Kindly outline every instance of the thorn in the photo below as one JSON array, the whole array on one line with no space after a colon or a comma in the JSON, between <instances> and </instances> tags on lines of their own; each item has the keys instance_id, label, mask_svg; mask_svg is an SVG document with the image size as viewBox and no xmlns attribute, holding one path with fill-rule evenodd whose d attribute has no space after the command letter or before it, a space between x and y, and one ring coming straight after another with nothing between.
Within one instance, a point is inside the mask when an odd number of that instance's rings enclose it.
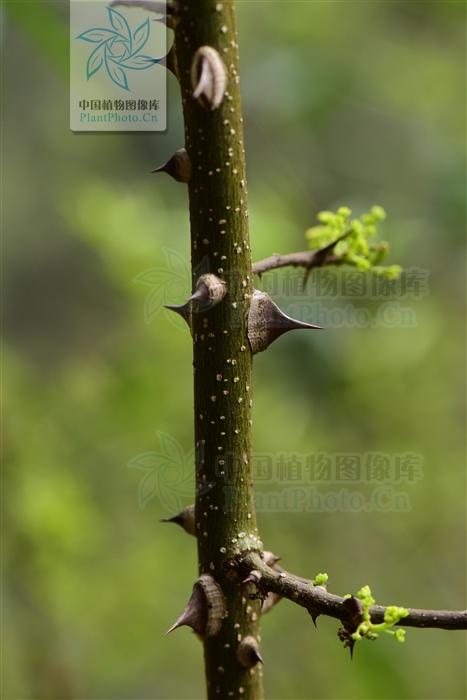
<instances>
[{"instance_id":1,"label":"thorn","mask_svg":"<svg viewBox=\"0 0 467 700\"><path fill-rule=\"evenodd\" d=\"M163 165L150 171L153 173L160 172L164 172L174 178L177 182L188 183L190 179L192 169L190 160L186 150L183 148L176 151L170 159Z\"/></svg>"},{"instance_id":2,"label":"thorn","mask_svg":"<svg viewBox=\"0 0 467 700\"><path fill-rule=\"evenodd\" d=\"M347 232L331 243L318 250L314 251L314 263L313 267L321 267L325 262L327 256L341 240L345 239L349 234L349 232ZM313 268L309 266L305 271L302 284L302 290L304 294L306 290L306 286L310 273Z\"/></svg>"},{"instance_id":3,"label":"thorn","mask_svg":"<svg viewBox=\"0 0 467 700\"><path fill-rule=\"evenodd\" d=\"M261 614L264 615L270 612L283 598L282 596L276 593L269 592L266 599L262 601L262 605Z\"/></svg>"},{"instance_id":4,"label":"thorn","mask_svg":"<svg viewBox=\"0 0 467 700\"><path fill-rule=\"evenodd\" d=\"M224 298L226 291L226 286L224 282L211 273L207 273L200 276L196 283L196 290L188 300L188 302L196 302L197 306L196 311L205 311L215 306Z\"/></svg>"},{"instance_id":5,"label":"thorn","mask_svg":"<svg viewBox=\"0 0 467 700\"><path fill-rule=\"evenodd\" d=\"M343 642L344 648L349 648L351 660L353 660L353 651L356 641L356 640L352 638L350 630L345 628L339 628L338 633L339 639Z\"/></svg>"},{"instance_id":6,"label":"thorn","mask_svg":"<svg viewBox=\"0 0 467 700\"><path fill-rule=\"evenodd\" d=\"M195 292L188 299L188 301L195 301L201 304L207 304L210 300L209 287L203 282L199 284L199 285Z\"/></svg>"},{"instance_id":7,"label":"thorn","mask_svg":"<svg viewBox=\"0 0 467 700\"><path fill-rule=\"evenodd\" d=\"M191 317L192 313L203 312L213 307L221 301L225 295L226 291L225 283L212 274L208 273L202 275L197 281L195 291L183 305L164 305L164 307L177 313L185 320L191 329ZM196 301L196 307L192 304Z\"/></svg>"},{"instance_id":8,"label":"thorn","mask_svg":"<svg viewBox=\"0 0 467 700\"><path fill-rule=\"evenodd\" d=\"M315 627L316 629L317 627L316 620L319 615L314 615L310 613L312 618L313 623Z\"/></svg>"},{"instance_id":9,"label":"thorn","mask_svg":"<svg viewBox=\"0 0 467 700\"><path fill-rule=\"evenodd\" d=\"M219 632L221 628L223 619L228 616L225 597L220 586L210 574L202 574L199 579L195 582L190 600L182 614L170 629L165 633L168 634L177 628L183 626L190 626L200 637L209 637L216 636Z\"/></svg>"},{"instance_id":10,"label":"thorn","mask_svg":"<svg viewBox=\"0 0 467 700\"><path fill-rule=\"evenodd\" d=\"M258 643L254 637L250 636L246 636L240 643L237 649L237 660L245 667L252 667L259 663L265 664L264 663L259 651Z\"/></svg>"},{"instance_id":11,"label":"thorn","mask_svg":"<svg viewBox=\"0 0 467 700\"><path fill-rule=\"evenodd\" d=\"M321 329L323 327L302 322L291 318L284 314L274 302L266 293L255 290L251 303L248 322L248 337L253 354L264 351L275 340L283 334L291 330L298 329Z\"/></svg>"},{"instance_id":12,"label":"thorn","mask_svg":"<svg viewBox=\"0 0 467 700\"><path fill-rule=\"evenodd\" d=\"M172 517L163 519L159 522L173 522L181 526L187 533L191 535L195 535L195 505L190 505L178 514Z\"/></svg>"},{"instance_id":13,"label":"thorn","mask_svg":"<svg viewBox=\"0 0 467 700\"><path fill-rule=\"evenodd\" d=\"M244 581L242 581L242 584L251 583L249 582L256 584L254 585L258 585L261 579L261 575L260 572L256 570L252 570Z\"/></svg>"},{"instance_id":14,"label":"thorn","mask_svg":"<svg viewBox=\"0 0 467 700\"><path fill-rule=\"evenodd\" d=\"M330 253L333 249L340 241L345 239L349 235L348 231L334 241L324 247L319 249L314 252L314 256L318 263L318 265L322 265L324 262L328 253Z\"/></svg>"},{"instance_id":15,"label":"thorn","mask_svg":"<svg viewBox=\"0 0 467 700\"><path fill-rule=\"evenodd\" d=\"M170 628L166 633L166 636L176 629L183 626L189 626L199 635L204 636L208 619L208 609L203 589L195 584L192 595L185 609L182 614Z\"/></svg>"},{"instance_id":16,"label":"thorn","mask_svg":"<svg viewBox=\"0 0 467 700\"><path fill-rule=\"evenodd\" d=\"M176 45L172 45L171 49L166 55L160 59L160 64L166 68L174 75L176 79L180 82L180 79L178 69L178 65L174 47ZM173 18L166 18L172 22L173 22ZM168 23L168 22L165 23L171 28Z\"/></svg>"},{"instance_id":17,"label":"thorn","mask_svg":"<svg viewBox=\"0 0 467 700\"><path fill-rule=\"evenodd\" d=\"M164 305L164 307L177 313L183 318L191 329L190 316L191 310L191 306L189 302L181 306L173 305Z\"/></svg>"},{"instance_id":18,"label":"thorn","mask_svg":"<svg viewBox=\"0 0 467 700\"><path fill-rule=\"evenodd\" d=\"M260 662L260 663L264 665L264 661L261 656L258 650L257 649L254 653L254 658L256 659L256 663Z\"/></svg>"},{"instance_id":19,"label":"thorn","mask_svg":"<svg viewBox=\"0 0 467 700\"><path fill-rule=\"evenodd\" d=\"M264 551L262 555L263 560L269 567L273 567L275 563L276 563L283 558L279 556L276 556L273 552L269 551Z\"/></svg>"}]
</instances>

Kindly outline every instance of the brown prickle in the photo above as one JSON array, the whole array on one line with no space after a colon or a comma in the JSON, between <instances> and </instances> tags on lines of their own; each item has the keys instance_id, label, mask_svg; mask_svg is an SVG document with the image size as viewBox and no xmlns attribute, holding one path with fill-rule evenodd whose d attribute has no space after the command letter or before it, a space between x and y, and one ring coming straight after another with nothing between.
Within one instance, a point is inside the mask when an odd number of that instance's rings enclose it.
<instances>
[{"instance_id":1,"label":"brown prickle","mask_svg":"<svg viewBox=\"0 0 467 700\"><path fill-rule=\"evenodd\" d=\"M186 150L183 148L176 151L167 162L157 168L151 170L152 173L161 172L165 172L178 182L187 183L189 182L191 175L192 168L190 160Z\"/></svg>"},{"instance_id":2,"label":"brown prickle","mask_svg":"<svg viewBox=\"0 0 467 700\"><path fill-rule=\"evenodd\" d=\"M190 316L191 312L191 306L190 301L182 305L164 305L164 307L177 313L183 318L191 329L191 320Z\"/></svg>"},{"instance_id":3,"label":"brown prickle","mask_svg":"<svg viewBox=\"0 0 467 700\"><path fill-rule=\"evenodd\" d=\"M211 273L207 273L200 276L196 283L196 290L188 300L197 304L196 310L200 311L207 310L214 307L216 305L224 298L226 291L226 286L224 282Z\"/></svg>"},{"instance_id":4,"label":"brown prickle","mask_svg":"<svg viewBox=\"0 0 467 700\"><path fill-rule=\"evenodd\" d=\"M195 505L190 505L182 511L173 517L161 519L160 523L161 522L173 522L181 526L187 533L191 535L195 535Z\"/></svg>"},{"instance_id":5,"label":"brown prickle","mask_svg":"<svg viewBox=\"0 0 467 700\"><path fill-rule=\"evenodd\" d=\"M295 320L285 315L267 294L255 289L251 303L248 322L248 338L253 354L266 350L268 346L284 333L296 329L322 329L321 326L314 325Z\"/></svg>"},{"instance_id":6,"label":"brown prickle","mask_svg":"<svg viewBox=\"0 0 467 700\"><path fill-rule=\"evenodd\" d=\"M270 612L283 598L281 595L273 592L269 592L266 599L263 602L261 610L261 614L264 615Z\"/></svg>"},{"instance_id":7,"label":"brown prickle","mask_svg":"<svg viewBox=\"0 0 467 700\"><path fill-rule=\"evenodd\" d=\"M203 574L194 584L193 591L189 601L183 613L166 633L167 634L182 626L189 626L198 634L202 637L211 637L217 635L221 628L223 619L228 615L225 598L220 586L210 574Z\"/></svg>"},{"instance_id":8,"label":"brown prickle","mask_svg":"<svg viewBox=\"0 0 467 700\"><path fill-rule=\"evenodd\" d=\"M240 643L237 649L237 660L245 667L252 667L259 663L265 664L260 654L257 640L251 636L246 636Z\"/></svg>"}]
</instances>

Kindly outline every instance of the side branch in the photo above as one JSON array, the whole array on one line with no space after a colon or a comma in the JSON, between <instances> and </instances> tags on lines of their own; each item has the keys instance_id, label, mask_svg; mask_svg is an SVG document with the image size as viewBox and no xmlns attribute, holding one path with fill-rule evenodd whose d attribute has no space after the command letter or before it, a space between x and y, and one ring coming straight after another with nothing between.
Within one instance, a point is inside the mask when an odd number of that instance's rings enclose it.
<instances>
[{"instance_id":1,"label":"side branch","mask_svg":"<svg viewBox=\"0 0 467 700\"><path fill-rule=\"evenodd\" d=\"M259 572L257 587L263 593L272 592L290 600L306 608L313 618L323 615L338 619L346 626L356 626L360 621L359 600L354 598L344 598L327 592L324 586L314 586L304 580L282 571L278 572L269 567L257 553L249 553L235 564L241 574L246 576L253 570ZM467 630L467 611L424 610L408 608L410 614L396 624L406 627L433 628L451 630ZM370 608L369 612L371 616L372 622L379 623L384 621L385 607L376 605Z\"/></svg>"},{"instance_id":2,"label":"side branch","mask_svg":"<svg viewBox=\"0 0 467 700\"><path fill-rule=\"evenodd\" d=\"M276 254L252 264L252 272L260 276L264 273L270 270L289 266L300 267L304 267L308 272L315 267L321 267L325 265L334 265L339 264L339 260L332 253L333 250L337 243L345 238L349 234L345 234L330 244L320 249L312 251L306 251L284 255Z\"/></svg>"}]
</instances>

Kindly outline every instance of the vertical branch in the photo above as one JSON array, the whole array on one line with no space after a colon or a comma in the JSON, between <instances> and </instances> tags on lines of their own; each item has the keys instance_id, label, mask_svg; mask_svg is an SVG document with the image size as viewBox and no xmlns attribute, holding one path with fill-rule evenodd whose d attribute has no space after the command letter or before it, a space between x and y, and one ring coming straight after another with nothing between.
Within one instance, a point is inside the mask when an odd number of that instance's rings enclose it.
<instances>
[{"instance_id":1,"label":"vertical branch","mask_svg":"<svg viewBox=\"0 0 467 700\"><path fill-rule=\"evenodd\" d=\"M242 664L237 657L239 643L247 637L259 640L260 602L250 600L244 586L226 575L225 562L245 551L261 551L253 505L251 457L251 392L252 356L247 337L247 319L253 288L249 239L247 197L235 13L233 0L182 0L175 28L175 47L177 70L181 84L185 129L185 147L191 162L191 175L188 183L191 227L191 246L194 283L201 274L209 272L225 282L226 295L216 306L193 314L195 436L197 451L197 490L195 514L200 574L210 573L220 585L227 600L228 615L217 636L204 639L208 698L263 698L261 666L244 654ZM217 107L204 96L193 98L192 72L198 78L203 72L201 64L193 69L194 56L200 47L209 47L203 80L212 80L207 89L215 93L225 64L227 85Z\"/></svg>"}]
</instances>

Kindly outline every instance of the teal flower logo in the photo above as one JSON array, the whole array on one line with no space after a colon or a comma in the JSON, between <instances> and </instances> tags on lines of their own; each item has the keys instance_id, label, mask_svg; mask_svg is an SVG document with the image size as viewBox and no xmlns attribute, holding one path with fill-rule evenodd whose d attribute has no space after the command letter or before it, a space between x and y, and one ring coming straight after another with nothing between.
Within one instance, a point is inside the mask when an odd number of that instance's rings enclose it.
<instances>
[{"instance_id":1,"label":"teal flower logo","mask_svg":"<svg viewBox=\"0 0 467 700\"><path fill-rule=\"evenodd\" d=\"M147 285L152 288L145 300L144 313L145 320L148 324L163 308L165 304L179 304L184 303L190 293L191 285L191 276L189 262L176 251L165 246L163 249L167 264L167 268L151 268L144 271L134 278L133 282ZM171 311L164 309L167 317L171 323L182 330L187 332L187 325L181 317Z\"/></svg>"},{"instance_id":2,"label":"teal flower logo","mask_svg":"<svg viewBox=\"0 0 467 700\"><path fill-rule=\"evenodd\" d=\"M123 89L130 91L126 70L145 70L161 60L140 53L146 44L150 34L150 23L149 18L132 33L128 23L123 15L110 7L106 7L109 17L111 29L101 27L90 29L80 34L76 39L98 45L92 51L87 61L86 72L88 80L104 66L111 81Z\"/></svg>"},{"instance_id":3,"label":"teal flower logo","mask_svg":"<svg viewBox=\"0 0 467 700\"><path fill-rule=\"evenodd\" d=\"M182 497L189 496L193 499L195 492L195 448L185 454L180 444L172 437L162 432L157 432L161 447L161 452L148 452L140 454L129 462L127 467L140 469L146 472L140 483L138 497L140 508L144 508L148 501L157 495L161 503L170 513L175 514L183 510Z\"/></svg>"},{"instance_id":4,"label":"teal flower logo","mask_svg":"<svg viewBox=\"0 0 467 700\"><path fill-rule=\"evenodd\" d=\"M154 317L163 309L170 323L188 333L188 326L183 318L169 310L164 308L165 305L176 305L185 303L191 292L191 275L189 262L176 251L165 246L163 249L167 264L167 268L150 268L142 272L133 279L133 283L140 283L152 287L145 300L144 313L145 321L148 325ZM195 268L194 277L196 279L203 274L209 272L209 260L206 255L199 265Z\"/></svg>"}]
</instances>

